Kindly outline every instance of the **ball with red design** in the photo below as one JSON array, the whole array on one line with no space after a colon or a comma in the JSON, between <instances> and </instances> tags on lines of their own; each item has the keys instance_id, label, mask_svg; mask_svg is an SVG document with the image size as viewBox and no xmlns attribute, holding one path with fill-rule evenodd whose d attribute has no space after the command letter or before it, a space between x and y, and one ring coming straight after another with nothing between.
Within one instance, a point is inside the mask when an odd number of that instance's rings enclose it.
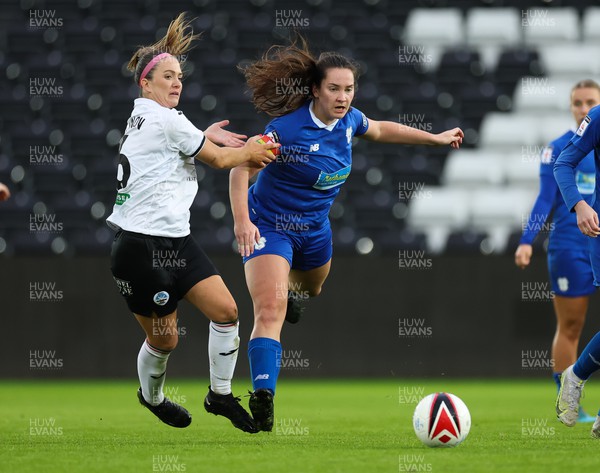
<instances>
[{"instance_id":1,"label":"ball with red design","mask_svg":"<svg viewBox=\"0 0 600 473\"><path fill-rule=\"evenodd\" d=\"M468 435L471 425L471 417L468 408L462 400L453 394L442 392L427 395L420 401L415 409L413 417L413 428L418 438L426 445L432 447L452 447L461 443Z\"/></svg>"}]
</instances>

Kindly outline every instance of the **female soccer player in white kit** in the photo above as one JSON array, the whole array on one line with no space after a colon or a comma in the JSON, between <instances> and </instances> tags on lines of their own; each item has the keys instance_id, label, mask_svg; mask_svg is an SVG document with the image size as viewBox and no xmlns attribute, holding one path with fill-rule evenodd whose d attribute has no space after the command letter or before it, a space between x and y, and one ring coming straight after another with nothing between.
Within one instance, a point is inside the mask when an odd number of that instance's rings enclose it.
<instances>
[{"instance_id":1,"label":"female soccer player in white kit","mask_svg":"<svg viewBox=\"0 0 600 473\"><path fill-rule=\"evenodd\" d=\"M192 421L187 410L166 398L163 392L167 360L178 341L177 320L177 303L183 297L210 318L209 339L210 387L203 406L208 412L226 417L239 429L252 433L257 431L252 419L231 393L231 383L239 346L237 306L217 270L190 234L190 207L198 190L194 158L219 169L231 168L242 163L261 168L275 158L268 150L277 145L256 143L258 136L238 148L218 147L209 140L238 144L243 136L230 134L220 128L227 122L212 125L203 134L177 109L182 89L182 74L178 56L186 53L197 36L187 31L190 25L182 13L171 23L165 36L155 44L137 50L128 65L140 90L120 145L117 179L118 192L113 211L106 221L117 232L112 246L111 261L113 277L121 293L146 335L137 359L138 374L141 386L138 392L139 401L164 422L175 427L187 427Z\"/></svg>"}]
</instances>

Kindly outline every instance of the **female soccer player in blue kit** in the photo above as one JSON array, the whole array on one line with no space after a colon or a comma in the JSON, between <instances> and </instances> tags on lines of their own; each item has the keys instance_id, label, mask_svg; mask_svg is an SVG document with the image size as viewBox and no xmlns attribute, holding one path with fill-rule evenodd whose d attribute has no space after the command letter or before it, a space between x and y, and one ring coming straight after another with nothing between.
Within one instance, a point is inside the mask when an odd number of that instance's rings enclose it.
<instances>
[{"instance_id":1,"label":"female soccer player in blue kit","mask_svg":"<svg viewBox=\"0 0 600 473\"><path fill-rule=\"evenodd\" d=\"M568 209L576 212L577 224L582 233L592 238L589 242L590 257L594 276L594 284L600 287L600 241L597 237L600 233L598 214L600 202L597 198L593 200L593 207L589 205L578 190L576 169L578 165L590 152L594 152L595 166L595 196L600 195L600 105L590 110L579 126L575 134L559 156L554 166L554 174ZM587 345L575 363L567 368L562 374L561 387L556 402L556 411L560 421L570 427L575 425L578 415L579 403L585 381L596 371L600 368L600 332L598 332ZM600 439L600 412L592 427L592 436Z\"/></svg>"},{"instance_id":2,"label":"female soccer player in blue kit","mask_svg":"<svg viewBox=\"0 0 600 473\"><path fill-rule=\"evenodd\" d=\"M316 60L303 40L300 45L274 46L259 60L243 70L253 97L253 102L258 109L276 118L267 125L266 133L276 133L281 144L281 156L259 174L256 183L248 190L249 179L257 173L248 166L238 166L230 173L230 194L235 225L235 233L240 253L244 259L246 280L254 305L254 326L248 349L254 392L250 396L249 406L259 430L271 431L274 419L273 400L282 352L280 334L286 315L289 283L293 283L294 290L312 297L319 294L330 269L332 252L332 237L328 215L330 207L350 173L352 158L352 137L357 136L368 140L396 144L461 146L463 131L457 128L436 135L392 122L371 120L352 106L358 73L356 64L338 53L324 53ZM294 84L294 93L287 93L281 85Z\"/></svg>"},{"instance_id":3,"label":"female soccer player in blue kit","mask_svg":"<svg viewBox=\"0 0 600 473\"><path fill-rule=\"evenodd\" d=\"M521 268L528 267L532 254L532 242L551 213L553 213L547 261L550 279L555 296L553 301L557 322L556 331L552 345L552 358L554 362L554 370L553 377L559 390L561 372L576 361L579 340L584 323L589 302L589 295L595 291L588 247L587 239L577 228L575 215L571 213L564 203L553 175L553 165L561 151L574 135L574 131L569 130L542 151L540 169L540 191L532 210L515 255L515 264ZM600 103L600 86L592 80L585 80L577 83L571 90L570 108L577 125L583 120L589 110ZM577 166L576 171L578 190L589 204L594 193L594 162L593 153L589 153ZM594 418L579 409L579 422L593 422Z\"/></svg>"}]
</instances>

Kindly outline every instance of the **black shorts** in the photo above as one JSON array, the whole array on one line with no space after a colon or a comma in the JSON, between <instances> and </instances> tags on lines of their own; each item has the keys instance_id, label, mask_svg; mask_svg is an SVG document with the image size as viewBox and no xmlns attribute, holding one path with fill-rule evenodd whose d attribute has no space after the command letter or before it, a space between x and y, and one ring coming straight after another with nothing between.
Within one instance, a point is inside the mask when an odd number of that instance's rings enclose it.
<instances>
[{"instance_id":1,"label":"black shorts","mask_svg":"<svg viewBox=\"0 0 600 473\"><path fill-rule=\"evenodd\" d=\"M111 269L114 279L130 310L136 314L150 317L154 313L161 317L169 314L176 310L178 302L196 283L219 273L213 264L191 235L179 238L158 237L123 231L119 231L115 236L111 251Z\"/></svg>"}]
</instances>

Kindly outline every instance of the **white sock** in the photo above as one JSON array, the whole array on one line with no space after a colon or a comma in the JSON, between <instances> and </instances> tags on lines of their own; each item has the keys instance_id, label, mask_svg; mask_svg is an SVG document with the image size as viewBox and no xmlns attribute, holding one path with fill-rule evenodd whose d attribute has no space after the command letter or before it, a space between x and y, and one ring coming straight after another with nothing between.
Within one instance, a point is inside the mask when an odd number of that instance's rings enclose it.
<instances>
[{"instance_id":1,"label":"white sock","mask_svg":"<svg viewBox=\"0 0 600 473\"><path fill-rule=\"evenodd\" d=\"M170 352L160 350L152 346L145 340L140 349L137 360L138 375L144 399L151 405L155 406L163 402L164 399L163 388L166 376L166 366Z\"/></svg>"},{"instance_id":2,"label":"white sock","mask_svg":"<svg viewBox=\"0 0 600 473\"><path fill-rule=\"evenodd\" d=\"M210 379L212 391L218 394L227 394L231 393L231 382L236 364L240 340L239 337L239 325L237 321L232 323L218 324L220 323L210 322L209 327L209 338L208 349L210 365Z\"/></svg>"}]
</instances>

